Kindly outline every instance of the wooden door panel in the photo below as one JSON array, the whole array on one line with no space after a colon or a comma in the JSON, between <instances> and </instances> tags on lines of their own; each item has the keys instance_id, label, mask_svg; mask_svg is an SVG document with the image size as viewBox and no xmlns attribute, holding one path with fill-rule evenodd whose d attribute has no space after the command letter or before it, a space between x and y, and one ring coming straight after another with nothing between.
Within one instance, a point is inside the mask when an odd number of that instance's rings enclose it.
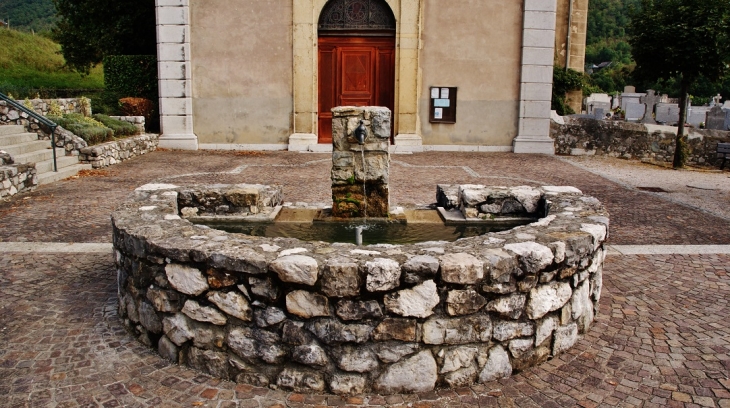
<instances>
[{"instance_id":1,"label":"wooden door panel","mask_svg":"<svg viewBox=\"0 0 730 408\"><path fill-rule=\"evenodd\" d=\"M332 143L332 116L331 109L336 106L336 71L337 61L336 48L331 45L324 45L319 48L319 67L318 128L318 143Z\"/></svg>"},{"instance_id":2,"label":"wooden door panel","mask_svg":"<svg viewBox=\"0 0 730 408\"><path fill-rule=\"evenodd\" d=\"M374 81L372 74L372 51L368 49L366 50L354 50L343 48L340 50L342 65L341 70L342 74L341 78L342 84L342 95L358 94L359 95L370 95L372 92L372 84Z\"/></svg>"},{"instance_id":3,"label":"wooden door panel","mask_svg":"<svg viewBox=\"0 0 730 408\"><path fill-rule=\"evenodd\" d=\"M376 79L377 86L376 91L376 105L388 107L392 113L394 102L394 60L395 52L394 48L386 47L380 47L377 51L377 59L376 64L377 68Z\"/></svg>"},{"instance_id":4,"label":"wooden door panel","mask_svg":"<svg viewBox=\"0 0 730 408\"><path fill-rule=\"evenodd\" d=\"M394 101L394 68L395 38L359 37L320 37L319 42L318 143L332 143L332 118L331 109L336 106L385 106L393 111Z\"/></svg>"}]
</instances>

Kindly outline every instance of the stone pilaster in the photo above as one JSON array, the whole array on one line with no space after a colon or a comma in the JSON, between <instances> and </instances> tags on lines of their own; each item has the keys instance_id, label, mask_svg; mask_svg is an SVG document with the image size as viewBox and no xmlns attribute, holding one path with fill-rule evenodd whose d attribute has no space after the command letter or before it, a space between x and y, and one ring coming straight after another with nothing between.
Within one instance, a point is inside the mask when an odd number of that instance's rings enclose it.
<instances>
[{"instance_id":1,"label":"stone pilaster","mask_svg":"<svg viewBox=\"0 0 730 408\"><path fill-rule=\"evenodd\" d=\"M159 147L166 148L197 150L198 146L198 140L193 130L190 30L189 0L156 0L157 38L158 60L158 75L161 135L159 141Z\"/></svg>"},{"instance_id":2,"label":"stone pilaster","mask_svg":"<svg viewBox=\"0 0 730 408\"><path fill-rule=\"evenodd\" d=\"M514 153L539 153L554 154L554 143L549 136L550 122L550 105L552 89L553 61L555 37L556 15L556 0L525 0L523 27L523 35L520 104L518 136L514 139Z\"/></svg>"}]
</instances>

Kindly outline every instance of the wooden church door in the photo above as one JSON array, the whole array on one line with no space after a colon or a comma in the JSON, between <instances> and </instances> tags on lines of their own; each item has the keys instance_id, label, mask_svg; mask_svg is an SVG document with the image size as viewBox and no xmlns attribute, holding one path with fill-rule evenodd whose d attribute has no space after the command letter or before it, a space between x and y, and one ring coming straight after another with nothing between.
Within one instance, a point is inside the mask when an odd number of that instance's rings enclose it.
<instances>
[{"instance_id":1,"label":"wooden church door","mask_svg":"<svg viewBox=\"0 0 730 408\"><path fill-rule=\"evenodd\" d=\"M346 37L321 37L319 41L319 84L318 143L332 143L332 108L338 106L386 106L393 112L394 100L395 38Z\"/></svg>"},{"instance_id":2,"label":"wooden church door","mask_svg":"<svg viewBox=\"0 0 730 408\"><path fill-rule=\"evenodd\" d=\"M332 108L338 106L387 106L392 112L394 107L395 83L395 18L385 0L330 0L323 9L319 19L318 66L318 143L332 143Z\"/></svg>"}]
</instances>

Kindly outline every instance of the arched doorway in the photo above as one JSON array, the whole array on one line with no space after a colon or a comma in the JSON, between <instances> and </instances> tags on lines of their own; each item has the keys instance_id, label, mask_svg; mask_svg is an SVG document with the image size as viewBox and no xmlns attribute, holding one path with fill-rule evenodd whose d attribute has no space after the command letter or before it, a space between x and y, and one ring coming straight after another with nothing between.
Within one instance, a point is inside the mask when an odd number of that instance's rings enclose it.
<instances>
[{"instance_id":1,"label":"arched doorway","mask_svg":"<svg viewBox=\"0 0 730 408\"><path fill-rule=\"evenodd\" d=\"M336 106L386 106L393 112L395 91L395 42L396 22L393 12L384 0L331 0L323 7L318 25L318 143L332 143L332 116L331 109Z\"/></svg>"}]
</instances>

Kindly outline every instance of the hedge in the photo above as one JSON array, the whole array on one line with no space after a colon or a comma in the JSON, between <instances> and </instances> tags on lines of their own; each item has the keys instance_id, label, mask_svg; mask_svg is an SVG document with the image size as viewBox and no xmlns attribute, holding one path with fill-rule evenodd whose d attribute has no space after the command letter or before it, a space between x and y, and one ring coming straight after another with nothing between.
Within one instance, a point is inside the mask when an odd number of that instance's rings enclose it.
<instances>
[{"instance_id":1,"label":"hedge","mask_svg":"<svg viewBox=\"0 0 730 408\"><path fill-rule=\"evenodd\" d=\"M157 105L158 95L157 62L155 55L118 55L105 57L103 61L105 88L102 105L107 105L100 111L111 114L119 114L119 100L128 97L149 99L153 103L153 107L146 118L147 131L159 131L159 122Z\"/></svg>"},{"instance_id":2,"label":"hedge","mask_svg":"<svg viewBox=\"0 0 730 408\"><path fill-rule=\"evenodd\" d=\"M112 130L115 137L119 138L120 137L136 135L140 133L139 129L131 123L124 121L114 119L106 115L100 114L96 114L92 116L96 120Z\"/></svg>"},{"instance_id":3,"label":"hedge","mask_svg":"<svg viewBox=\"0 0 730 408\"><path fill-rule=\"evenodd\" d=\"M156 55L118 55L105 57L103 61L104 73L105 91L120 95L117 99L125 97L141 97L152 100L157 100L158 96L157 67Z\"/></svg>"}]
</instances>

